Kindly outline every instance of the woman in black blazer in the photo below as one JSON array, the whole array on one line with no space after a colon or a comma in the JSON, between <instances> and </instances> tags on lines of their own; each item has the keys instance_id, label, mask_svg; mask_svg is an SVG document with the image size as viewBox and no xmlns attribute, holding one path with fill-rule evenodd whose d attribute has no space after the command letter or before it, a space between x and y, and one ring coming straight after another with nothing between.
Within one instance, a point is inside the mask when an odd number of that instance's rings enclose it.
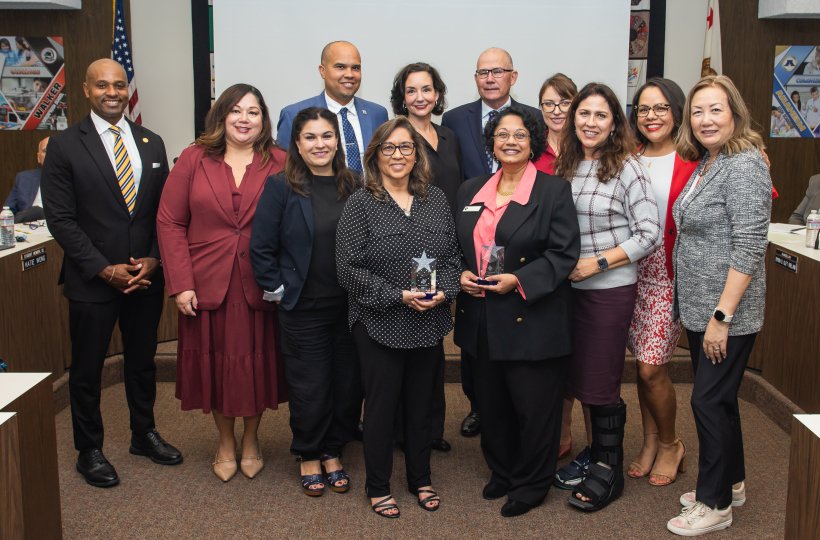
<instances>
[{"instance_id":1,"label":"woman in black blazer","mask_svg":"<svg viewBox=\"0 0 820 540\"><path fill-rule=\"evenodd\" d=\"M290 402L290 423L293 436L291 452L300 457L301 486L308 496L321 496L327 487L342 494L350 488L350 479L340 463L341 449L352 438L358 418L361 391L358 361L346 321L348 307L346 293L338 284L334 257L337 225L348 196L357 186L358 178L346 167L336 115L325 109L307 108L295 116L284 174L269 178L258 205L251 242L251 258L257 282L264 291L264 299L278 303L282 353L285 363Z\"/></svg>"},{"instance_id":2,"label":"woman in black blazer","mask_svg":"<svg viewBox=\"0 0 820 540\"><path fill-rule=\"evenodd\" d=\"M465 269L460 280L462 292L458 295L454 342L475 359L474 370L476 398L482 420L482 450L492 474L482 493L486 500L509 496L500 513L506 517L522 514L541 504L551 484L556 467L560 433L565 365L571 351L572 291L567 277L576 265L580 250L580 234L569 182L537 171L532 163L545 149L544 131L528 112L512 106L488 122L484 132L487 148L501 165L493 176L470 179L459 188L455 227L464 256ZM478 251L492 244L504 247L504 273L484 277L496 284L480 285L478 279L484 272Z\"/></svg>"}]
</instances>

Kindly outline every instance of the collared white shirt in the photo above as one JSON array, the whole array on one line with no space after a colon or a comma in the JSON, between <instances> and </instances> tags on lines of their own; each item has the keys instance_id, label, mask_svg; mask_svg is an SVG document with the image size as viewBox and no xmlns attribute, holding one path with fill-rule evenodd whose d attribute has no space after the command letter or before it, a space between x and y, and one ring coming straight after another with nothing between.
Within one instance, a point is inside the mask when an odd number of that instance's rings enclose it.
<instances>
[{"instance_id":1,"label":"collared white shirt","mask_svg":"<svg viewBox=\"0 0 820 540\"><path fill-rule=\"evenodd\" d=\"M364 164L364 155L365 147L362 134L361 126L358 118L358 114L355 107L355 102L353 98L347 105L342 105L334 100L325 91L324 95L328 110L337 115L339 124L339 129L342 139L343 148L345 149L345 155L347 158L347 142L345 138L340 111L344 108L348 109L347 118L353 128L358 146L359 150L361 163Z\"/></svg>"},{"instance_id":2,"label":"collared white shirt","mask_svg":"<svg viewBox=\"0 0 820 540\"><path fill-rule=\"evenodd\" d=\"M141 176L143 168L140 155L129 125L124 116L114 125L120 128L123 141L129 156L134 176L135 190L139 191ZM90 115L95 128L103 143L110 161L116 172L116 163L114 151L115 137L114 133L110 131L111 124L97 115L93 110Z\"/></svg>"},{"instance_id":3,"label":"collared white shirt","mask_svg":"<svg viewBox=\"0 0 820 540\"><path fill-rule=\"evenodd\" d=\"M507 100L502 106L497 109L494 109L489 106L482 100L481 102L482 110L481 108L482 117L481 115L482 125L482 138L483 136L483 130L489 120L489 116L490 112L495 111L500 112L505 109L511 106L511 97L508 96ZM497 171L499 165L497 161L493 160L492 165L492 171L493 173Z\"/></svg>"}]
</instances>

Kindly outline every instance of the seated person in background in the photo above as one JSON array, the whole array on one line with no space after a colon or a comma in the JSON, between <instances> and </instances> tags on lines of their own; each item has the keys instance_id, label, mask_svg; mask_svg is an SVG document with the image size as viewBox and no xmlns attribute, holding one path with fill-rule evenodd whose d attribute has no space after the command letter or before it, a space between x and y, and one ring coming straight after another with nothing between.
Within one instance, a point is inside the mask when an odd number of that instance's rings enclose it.
<instances>
[{"instance_id":1,"label":"seated person in background","mask_svg":"<svg viewBox=\"0 0 820 540\"><path fill-rule=\"evenodd\" d=\"M40 192L41 168L44 161L49 138L45 137L38 144L37 158L38 168L19 172L16 176L14 184L3 206L8 206L15 215L15 222L31 221L43 218L42 202Z\"/></svg>"},{"instance_id":2,"label":"seated person in background","mask_svg":"<svg viewBox=\"0 0 820 540\"><path fill-rule=\"evenodd\" d=\"M820 174L816 174L809 178L808 187L805 196L797 207L792 213L787 223L805 225L807 217L811 211L820 209Z\"/></svg>"}]
</instances>

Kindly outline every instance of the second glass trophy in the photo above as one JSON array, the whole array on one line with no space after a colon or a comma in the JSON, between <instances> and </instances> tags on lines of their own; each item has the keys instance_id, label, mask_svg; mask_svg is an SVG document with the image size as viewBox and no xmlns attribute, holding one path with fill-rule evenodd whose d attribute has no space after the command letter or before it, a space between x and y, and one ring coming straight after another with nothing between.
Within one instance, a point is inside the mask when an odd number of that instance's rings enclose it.
<instances>
[{"instance_id":1,"label":"second glass trophy","mask_svg":"<svg viewBox=\"0 0 820 540\"><path fill-rule=\"evenodd\" d=\"M419 258L412 258L411 266L410 285L411 292L422 292L426 293L424 299L428 300L433 298L436 293L436 259L428 257L425 250Z\"/></svg>"},{"instance_id":2,"label":"second glass trophy","mask_svg":"<svg viewBox=\"0 0 820 540\"><path fill-rule=\"evenodd\" d=\"M480 285L494 285L498 282L491 277L497 275L504 273L504 257L505 247L492 244L492 245L482 245L479 273L479 279L475 282Z\"/></svg>"}]
</instances>

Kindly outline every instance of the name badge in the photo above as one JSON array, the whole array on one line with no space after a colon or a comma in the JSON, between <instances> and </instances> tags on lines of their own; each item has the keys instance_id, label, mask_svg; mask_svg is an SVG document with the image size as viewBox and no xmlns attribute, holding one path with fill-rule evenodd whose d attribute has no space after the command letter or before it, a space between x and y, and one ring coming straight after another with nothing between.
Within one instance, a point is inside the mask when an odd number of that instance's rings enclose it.
<instances>
[{"instance_id":1,"label":"name badge","mask_svg":"<svg viewBox=\"0 0 820 540\"><path fill-rule=\"evenodd\" d=\"M463 212L477 212L481 211L482 207L482 205L475 205L471 206L469 205L464 207Z\"/></svg>"}]
</instances>

